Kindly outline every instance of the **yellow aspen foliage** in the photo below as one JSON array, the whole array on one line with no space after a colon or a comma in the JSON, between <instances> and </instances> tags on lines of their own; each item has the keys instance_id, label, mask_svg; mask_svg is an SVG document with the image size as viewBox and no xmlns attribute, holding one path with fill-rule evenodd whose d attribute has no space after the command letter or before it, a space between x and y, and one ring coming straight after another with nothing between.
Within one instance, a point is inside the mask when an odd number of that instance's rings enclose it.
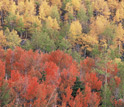
<instances>
[{"instance_id":1,"label":"yellow aspen foliage","mask_svg":"<svg viewBox=\"0 0 124 107\"><path fill-rule=\"evenodd\" d=\"M109 18L110 12L107 2L103 0L95 0L92 4L95 11L97 11L98 15L101 14L105 16L103 17Z\"/></svg>"},{"instance_id":2,"label":"yellow aspen foliage","mask_svg":"<svg viewBox=\"0 0 124 107\"><path fill-rule=\"evenodd\" d=\"M114 21L120 22L118 21L122 20L120 18L120 12L119 8L116 12L116 16L114 17Z\"/></svg>"},{"instance_id":3,"label":"yellow aspen foliage","mask_svg":"<svg viewBox=\"0 0 124 107\"><path fill-rule=\"evenodd\" d=\"M0 11L2 8L2 0L0 3Z\"/></svg>"},{"instance_id":4,"label":"yellow aspen foliage","mask_svg":"<svg viewBox=\"0 0 124 107\"><path fill-rule=\"evenodd\" d=\"M124 2L122 2L119 6L117 10L116 9L116 14L114 18L114 21L119 22L124 18Z\"/></svg>"},{"instance_id":5,"label":"yellow aspen foliage","mask_svg":"<svg viewBox=\"0 0 124 107\"><path fill-rule=\"evenodd\" d=\"M34 25L37 29L38 25L40 28L39 23L41 26L41 21L39 20L37 16L35 16L36 13L35 4L34 0L30 0L30 1L27 0L25 3L24 9L25 7L25 12L23 16L24 24L25 28L29 30L27 31L33 31L31 29L35 28L34 27ZM23 7L23 2L22 4L22 9ZM23 13L23 10L22 11ZM32 26L33 26L33 27L32 28Z\"/></svg>"},{"instance_id":6,"label":"yellow aspen foliage","mask_svg":"<svg viewBox=\"0 0 124 107\"><path fill-rule=\"evenodd\" d=\"M116 0L107 0L108 5L111 10L116 9L118 6L118 1Z\"/></svg>"},{"instance_id":7,"label":"yellow aspen foliage","mask_svg":"<svg viewBox=\"0 0 124 107\"><path fill-rule=\"evenodd\" d=\"M47 19L46 18L46 16L49 16L51 12L51 8L48 4L48 3L49 2L43 1L40 6L39 11L39 18L43 20Z\"/></svg>"},{"instance_id":8,"label":"yellow aspen foliage","mask_svg":"<svg viewBox=\"0 0 124 107\"><path fill-rule=\"evenodd\" d=\"M7 44L6 38L3 34L3 32L4 31L0 30L0 46L4 47L8 45Z\"/></svg>"},{"instance_id":9,"label":"yellow aspen foliage","mask_svg":"<svg viewBox=\"0 0 124 107\"><path fill-rule=\"evenodd\" d=\"M98 44L102 47L106 49L107 47L107 40L103 38L103 39L100 40L100 44Z\"/></svg>"},{"instance_id":10,"label":"yellow aspen foliage","mask_svg":"<svg viewBox=\"0 0 124 107\"><path fill-rule=\"evenodd\" d=\"M107 3L109 8L111 12L111 16L114 17L115 15L115 9L116 11L119 6L119 4L118 0L107 0ZM112 18L112 20L113 20L113 19Z\"/></svg>"},{"instance_id":11,"label":"yellow aspen foliage","mask_svg":"<svg viewBox=\"0 0 124 107\"><path fill-rule=\"evenodd\" d=\"M116 39L119 40L124 41L124 30L121 23L120 23L117 28L116 33Z\"/></svg>"},{"instance_id":12,"label":"yellow aspen foliage","mask_svg":"<svg viewBox=\"0 0 124 107\"><path fill-rule=\"evenodd\" d=\"M68 2L66 5L65 10L69 13L73 14L73 7L71 3L72 2Z\"/></svg>"},{"instance_id":13,"label":"yellow aspen foliage","mask_svg":"<svg viewBox=\"0 0 124 107\"><path fill-rule=\"evenodd\" d=\"M24 26L27 30L28 28L28 30L31 34L34 30L35 29L40 30L42 26L41 21L42 20L39 20L38 16L36 16L28 17L30 16L24 18Z\"/></svg>"},{"instance_id":14,"label":"yellow aspen foliage","mask_svg":"<svg viewBox=\"0 0 124 107\"><path fill-rule=\"evenodd\" d=\"M72 4L74 8L74 10L78 11L79 9L80 11L81 1L82 0L72 0Z\"/></svg>"},{"instance_id":15,"label":"yellow aspen foliage","mask_svg":"<svg viewBox=\"0 0 124 107\"><path fill-rule=\"evenodd\" d=\"M5 33L7 44L7 46L11 47L12 48L13 48L20 45L21 39L20 37L19 39L19 36L15 30L12 30L12 32L9 31L9 29L6 29Z\"/></svg>"},{"instance_id":16,"label":"yellow aspen foliage","mask_svg":"<svg viewBox=\"0 0 124 107\"><path fill-rule=\"evenodd\" d=\"M46 15L43 8L40 6L40 10L39 17L40 19L45 20L46 16Z\"/></svg>"},{"instance_id":17,"label":"yellow aspen foliage","mask_svg":"<svg viewBox=\"0 0 124 107\"><path fill-rule=\"evenodd\" d=\"M25 11L25 6L24 2L20 2L18 5L18 11L20 15L23 15Z\"/></svg>"},{"instance_id":18,"label":"yellow aspen foliage","mask_svg":"<svg viewBox=\"0 0 124 107\"><path fill-rule=\"evenodd\" d=\"M68 20L70 15L72 15L73 17L74 12L72 3L70 2L69 1L66 5L65 10L66 11L68 12L64 15L64 19L67 20Z\"/></svg>"},{"instance_id":19,"label":"yellow aspen foliage","mask_svg":"<svg viewBox=\"0 0 124 107\"><path fill-rule=\"evenodd\" d=\"M46 20L46 25L48 28L56 30L60 29L59 25L56 19L57 18L53 19L49 16Z\"/></svg>"},{"instance_id":20,"label":"yellow aspen foliage","mask_svg":"<svg viewBox=\"0 0 124 107\"><path fill-rule=\"evenodd\" d=\"M30 16L35 15L36 10L35 9L35 5L34 1L29 1L27 0L25 3L25 15L26 15Z\"/></svg>"},{"instance_id":21,"label":"yellow aspen foliage","mask_svg":"<svg viewBox=\"0 0 124 107\"><path fill-rule=\"evenodd\" d=\"M51 5L56 5L60 8L62 4L61 0L48 0L53 4Z\"/></svg>"},{"instance_id":22,"label":"yellow aspen foliage","mask_svg":"<svg viewBox=\"0 0 124 107\"><path fill-rule=\"evenodd\" d=\"M11 1L10 3L9 12L14 15L15 15L17 10L17 6L16 6L15 2Z\"/></svg>"},{"instance_id":23,"label":"yellow aspen foliage","mask_svg":"<svg viewBox=\"0 0 124 107\"><path fill-rule=\"evenodd\" d=\"M123 49L122 45L124 41L124 30L121 23L117 26L116 33L116 35L113 41L114 41L114 46L113 44L114 48L119 48L119 55L121 51L122 53Z\"/></svg>"},{"instance_id":24,"label":"yellow aspen foliage","mask_svg":"<svg viewBox=\"0 0 124 107\"><path fill-rule=\"evenodd\" d=\"M20 2L26 2L28 0L17 0L19 5Z\"/></svg>"},{"instance_id":25,"label":"yellow aspen foliage","mask_svg":"<svg viewBox=\"0 0 124 107\"><path fill-rule=\"evenodd\" d=\"M78 21L74 21L71 23L69 33L70 31L70 36L74 36L81 35L82 31L82 27L79 21L77 20Z\"/></svg>"},{"instance_id":26,"label":"yellow aspen foliage","mask_svg":"<svg viewBox=\"0 0 124 107\"><path fill-rule=\"evenodd\" d=\"M6 0L0 0L1 4L1 8L6 11L9 11L10 3L10 1Z\"/></svg>"},{"instance_id":27,"label":"yellow aspen foliage","mask_svg":"<svg viewBox=\"0 0 124 107\"><path fill-rule=\"evenodd\" d=\"M89 44L93 45L98 44L97 37L94 37L94 36L90 34L85 36L85 42L86 40Z\"/></svg>"},{"instance_id":28,"label":"yellow aspen foliage","mask_svg":"<svg viewBox=\"0 0 124 107\"><path fill-rule=\"evenodd\" d=\"M77 43L81 45L82 45L81 48L82 49L87 48L88 51L92 51L93 47L93 46L98 44L98 41L96 36L91 33L93 32L88 33L90 34L82 34L82 35L78 37L78 39Z\"/></svg>"},{"instance_id":29,"label":"yellow aspen foliage","mask_svg":"<svg viewBox=\"0 0 124 107\"><path fill-rule=\"evenodd\" d=\"M104 4L105 4L104 0L94 0L92 4L93 4L94 9L97 11L102 11L101 7L102 9Z\"/></svg>"},{"instance_id":30,"label":"yellow aspen foliage","mask_svg":"<svg viewBox=\"0 0 124 107\"><path fill-rule=\"evenodd\" d=\"M109 27L109 21L103 16L99 16L95 19L92 19L91 22L91 26L90 26L92 30L93 30L98 34L102 33L105 29L108 25Z\"/></svg>"},{"instance_id":31,"label":"yellow aspen foliage","mask_svg":"<svg viewBox=\"0 0 124 107\"><path fill-rule=\"evenodd\" d=\"M32 23L30 28L28 28L32 31L34 31L34 29L40 30L42 26L41 22L37 16L35 16L31 18L32 22L30 23Z\"/></svg>"},{"instance_id":32,"label":"yellow aspen foliage","mask_svg":"<svg viewBox=\"0 0 124 107\"><path fill-rule=\"evenodd\" d=\"M56 19L53 19L53 29L58 30L56 29L60 29L59 25Z\"/></svg>"}]
</instances>

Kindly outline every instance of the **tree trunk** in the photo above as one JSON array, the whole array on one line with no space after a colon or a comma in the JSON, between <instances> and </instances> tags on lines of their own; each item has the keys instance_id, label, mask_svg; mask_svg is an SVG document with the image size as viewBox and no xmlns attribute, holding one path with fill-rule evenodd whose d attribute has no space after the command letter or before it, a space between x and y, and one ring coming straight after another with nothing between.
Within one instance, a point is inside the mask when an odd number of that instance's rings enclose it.
<instances>
[{"instance_id":1,"label":"tree trunk","mask_svg":"<svg viewBox=\"0 0 124 107\"><path fill-rule=\"evenodd\" d=\"M1 9L1 26L3 26L3 11Z\"/></svg>"},{"instance_id":2,"label":"tree trunk","mask_svg":"<svg viewBox=\"0 0 124 107\"><path fill-rule=\"evenodd\" d=\"M84 58L86 58L86 46L84 49Z\"/></svg>"},{"instance_id":3,"label":"tree trunk","mask_svg":"<svg viewBox=\"0 0 124 107\"><path fill-rule=\"evenodd\" d=\"M119 42L119 56L120 54L120 40Z\"/></svg>"}]
</instances>

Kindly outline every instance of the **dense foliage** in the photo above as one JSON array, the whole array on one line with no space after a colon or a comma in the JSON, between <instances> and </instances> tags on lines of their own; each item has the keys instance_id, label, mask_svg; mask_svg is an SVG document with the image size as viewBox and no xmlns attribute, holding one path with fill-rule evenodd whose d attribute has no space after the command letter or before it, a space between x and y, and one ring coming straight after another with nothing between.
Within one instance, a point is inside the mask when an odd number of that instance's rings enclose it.
<instances>
[{"instance_id":1,"label":"dense foliage","mask_svg":"<svg viewBox=\"0 0 124 107\"><path fill-rule=\"evenodd\" d=\"M55 106L64 107L68 106L75 107L96 107L102 103L103 106L105 102L108 104L109 103L116 106L118 101L119 95L117 91L121 81L119 76L118 78L117 74L118 72L117 65L112 62L108 62L104 64L107 64L101 68L94 63L96 63L94 59L88 57L84 60L80 62L80 64L76 63L71 56L59 50L46 54L39 52L38 51L34 52L30 50L26 51L18 47L13 51L9 48L6 52L2 49L0 49L0 85L1 89L0 90L1 98L0 102L1 106L23 106L28 107L26 106L41 107L49 107ZM98 73L94 70L97 68L103 71L103 74ZM101 94L104 93L103 95Z\"/></svg>"},{"instance_id":2,"label":"dense foliage","mask_svg":"<svg viewBox=\"0 0 124 107\"><path fill-rule=\"evenodd\" d=\"M27 107L99 107L124 107L124 78L123 80L124 72L124 25L124 0L0 0L0 70L0 106L14 107L18 106Z\"/></svg>"}]
</instances>

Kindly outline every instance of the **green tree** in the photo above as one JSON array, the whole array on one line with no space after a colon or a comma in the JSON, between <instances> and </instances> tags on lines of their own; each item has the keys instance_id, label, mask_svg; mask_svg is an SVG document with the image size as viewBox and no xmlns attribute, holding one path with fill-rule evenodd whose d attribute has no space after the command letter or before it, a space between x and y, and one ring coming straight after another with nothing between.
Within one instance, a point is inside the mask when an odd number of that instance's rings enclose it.
<instances>
[{"instance_id":1,"label":"green tree","mask_svg":"<svg viewBox=\"0 0 124 107\"><path fill-rule=\"evenodd\" d=\"M7 105L9 103L10 99L10 91L8 85L8 83L4 83L0 88L0 106L3 107Z\"/></svg>"},{"instance_id":2,"label":"green tree","mask_svg":"<svg viewBox=\"0 0 124 107\"><path fill-rule=\"evenodd\" d=\"M37 50L35 49L40 49L44 52L49 52L53 50L55 50L55 45L53 40L51 40L47 34L48 33L40 32L35 32L32 37L31 39L31 43L30 41L32 48L32 49Z\"/></svg>"}]
</instances>

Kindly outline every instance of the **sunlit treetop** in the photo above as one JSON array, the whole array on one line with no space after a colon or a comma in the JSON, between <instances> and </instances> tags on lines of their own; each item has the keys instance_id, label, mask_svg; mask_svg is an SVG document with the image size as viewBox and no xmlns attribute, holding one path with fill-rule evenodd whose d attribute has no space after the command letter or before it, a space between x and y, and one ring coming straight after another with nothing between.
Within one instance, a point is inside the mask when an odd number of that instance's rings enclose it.
<instances>
[{"instance_id":1,"label":"sunlit treetop","mask_svg":"<svg viewBox=\"0 0 124 107\"><path fill-rule=\"evenodd\" d=\"M110 12L107 2L103 0L96 0L92 3L93 5L93 7L96 12L96 15L102 15L106 17L107 18L109 18Z\"/></svg>"},{"instance_id":2,"label":"sunlit treetop","mask_svg":"<svg viewBox=\"0 0 124 107\"><path fill-rule=\"evenodd\" d=\"M33 0L31 1L26 1L25 4L25 15L29 15L30 16L35 15L36 10L35 9L35 5Z\"/></svg>"},{"instance_id":3,"label":"sunlit treetop","mask_svg":"<svg viewBox=\"0 0 124 107\"><path fill-rule=\"evenodd\" d=\"M47 0L53 5L55 5L59 7L59 9L62 5L62 1L60 0Z\"/></svg>"},{"instance_id":4,"label":"sunlit treetop","mask_svg":"<svg viewBox=\"0 0 124 107\"><path fill-rule=\"evenodd\" d=\"M49 16L46 20L46 25L48 28L52 28L52 29L56 30L60 29L59 25L56 19L57 18L53 19Z\"/></svg>"},{"instance_id":5,"label":"sunlit treetop","mask_svg":"<svg viewBox=\"0 0 124 107\"><path fill-rule=\"evenodd\" d=\"M122 41L124 41L124 30L122 24L120 23L117 28L116 31L116 38L117 38Z\"/></svg>"},{"instance_id":6,"label":"sunlit treetop","mask_svg":"<svg viewBox=\"0 0 124 107\"><path fill-rule=\"evenodd\" d=\"M65 10L70 13L73 14L73 7L71 3L72 2L68 2L66 5Z\"/></svg>"},{"instance_id":7,"label":"sunlit treetop","mask_svg":"<svg viewBox=\"0 0 124 107\"><path fill-rule=\"evenodd\" d=\"M111 10L116 9L118 6L118 2L119 4L118 0L107 0L108 4L108 6L109 6Z\"/></svg>"},{"instance_id":8,"label":"sunlit treetop","mask_svg":"<svg viewBox=\"0 0 124 107\"><path fill-rule=\"evenodd\" d=\"M121 2L116 11L114 19L115 22L119 22L123 20L121 19L124 19L124 2Z\"/></svg>"},{"instance_id":9,"label":"sunlit treetop","mask_svg":"<svg viewBox=\"0 0 124 107\"><path fill-rule=\"evenodd\" d=\"M49 3L46 1L42 1L42 2L39 9L39 18L42 18L40 19L45 20L46 17L50 15L51 10L51 6L47 4Z\"/></svg>"},{"instance_id":10,"label":"sunlit treetop","mask_svg":"<svg viewBox=\"0 0 124 107\"><path fill-rule=\"evenodd\" d=\"M81 35L82 31L82 27L79 21L77 20L78 21L73 21L70 26L70 36L72 36Z\"/></svg>"},{"instance_id":11,"label":"sunlit treetop","mask_svg":"<svg viewBox=\"0 0 124 107\"><path fill-rule=\"evenodd\" d=\"M80 8L81 4L81 0L72 0L72 3L74 10L78 11Z\"/></svg>"},{"instance_id":12,"label":"sunlit treetop","mask_svg":"<svg viewBox=\"0 0 124 107\"><path fill-rule=\"evenodd\" d=\"M7 40L7 46L9 46L11 48L15 48L15 47L20 45L21 39L20 37L19 39L19 34L18 36L17 31L13 30L10 32L8 28L5 30L6 42Z\"/></svg>"},{"instance_id":13,"label":"sunlit treetop","mask_svg":"<svg viewBox=\"0 0 124 107\"><path fill-rule=\"evenodd\" d=\"M95 19L92 19L91 21L92 23L90 27L92 28L90 29L92 29L98 34L102 33L109 24L109 21L103 16L99 16Z\"/></svg>"}]
</instances>

